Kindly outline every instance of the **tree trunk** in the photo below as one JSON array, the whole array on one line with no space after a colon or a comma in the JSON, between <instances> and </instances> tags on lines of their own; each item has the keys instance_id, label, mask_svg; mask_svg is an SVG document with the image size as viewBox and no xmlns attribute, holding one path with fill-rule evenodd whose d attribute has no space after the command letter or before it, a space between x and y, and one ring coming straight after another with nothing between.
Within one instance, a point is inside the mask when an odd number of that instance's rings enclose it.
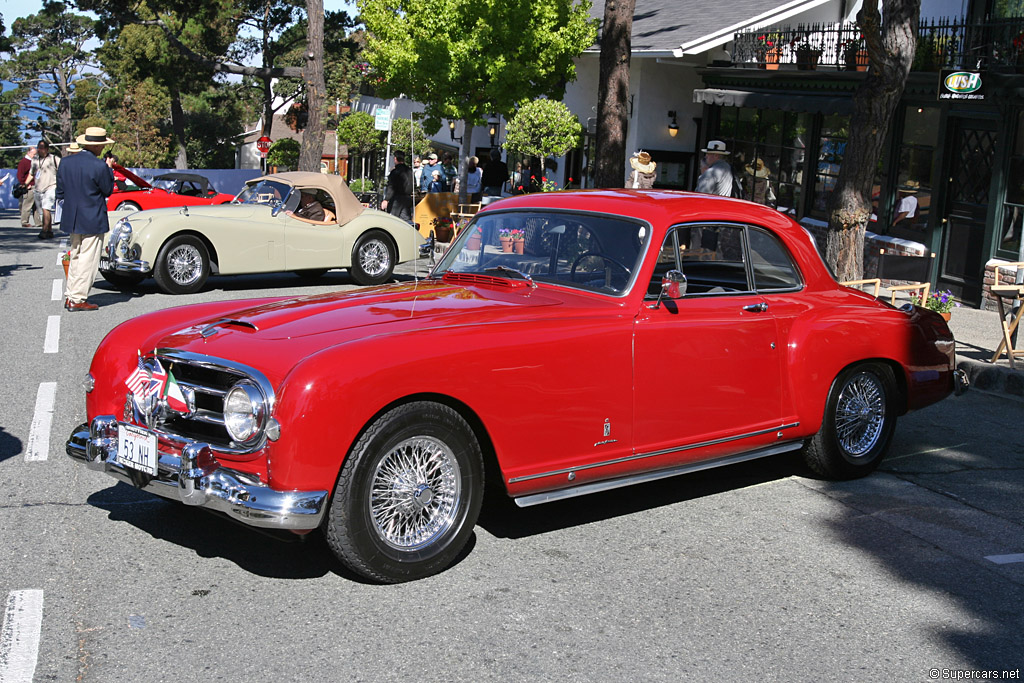
<instances>
[{"instance_id":1,"label":"tree trunk","mask_svg":"<svg viewBox=\"0 0 1024 683\"><path fill-rule=\"evenodd\" d=\"M602 32L600 40L601 45L594 183L595 187L624 187L626 152L625 146L628 121L628 107L631 37L635 0L606 0Z\"/></svg>"},{"instance_id":2,"label":"tree trunk","mask_svg":"<svg viewBox=\"0 0 1024 683\"><path fill-rule=\"evenodd\" d=\"M180 98L180 91L176 88L172 88L170 92L171 100L171 115L173 136L173 140L177 150L175 162L175 168L180 169L188 169L185 124L185 117Z\"/></svg>"},{"instance_id":3,"label":"tree trunk","mask_svg":"<svg viewBox=\"0 0 1024 683\"><path fill-rule=\"evenodd\" d=\"M319 172L324 142L324 135L322 118L325 93L323 42L324 38L324 17L323 0L306 0L308 18L307 51L303 75L308 119L303 135L300 153L299 170Z\"/></svg>"},{"instance_id":4,"label":"tree trunk","mask_svg":"<svg viewBox=\"0 0 1024 683\"><path fill-rule=\"evenodd\" d=\"M915 51L921 0L883 0L881 17L878 8L878 0L868 0L858 14L857 21L866 42L870 65L866 77L853 96L854 111L850 123L850 131L836 185L829 202L829 226L822 247L824 257L839 281L861 279L863 275L864 237L866 227L872 212L871 200L877 166L893 115L902 95ZM892 160L893 169L897 168L898 160Z\"/></svg>"}]
</instances>

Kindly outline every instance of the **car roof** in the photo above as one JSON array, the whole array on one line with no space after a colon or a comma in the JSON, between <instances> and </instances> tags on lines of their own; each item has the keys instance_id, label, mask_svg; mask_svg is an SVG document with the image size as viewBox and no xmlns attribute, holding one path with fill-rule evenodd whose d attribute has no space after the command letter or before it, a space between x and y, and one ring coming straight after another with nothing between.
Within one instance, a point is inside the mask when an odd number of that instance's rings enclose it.
<instances>
[{"instance_id":1,"label":"car roof","mask_svg":"<svg viewBox=\"0 0 1024 683\"><path fill-rule=\"evenodd\" d=\"M263 176L250 180L247 184L254 184L264 180L274 181L302 188L314 188L324 190L334 199L337 222L342 225L346 223L362 213L365 208L340 176L314 172L283 172Z\"/></svg>"},{"instance_id":2,"label":"car roof","mask_svg":"<svg viewBox=\"0 0 1024 683\"><path fill-rule=\"evenodd\" d=\"M209 183L208 179L205 177L197 174L172 172L153 177L153 180L180 180L196 182L205 185Z\"/></svg>"}]
</instances>

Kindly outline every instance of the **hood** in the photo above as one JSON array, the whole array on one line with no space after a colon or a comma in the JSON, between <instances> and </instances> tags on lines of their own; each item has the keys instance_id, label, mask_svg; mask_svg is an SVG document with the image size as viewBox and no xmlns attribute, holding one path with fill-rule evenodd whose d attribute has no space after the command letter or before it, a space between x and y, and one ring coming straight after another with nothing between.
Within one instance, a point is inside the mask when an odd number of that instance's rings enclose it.
<instances>
[{"instance_id":1,"label":"hood","mask_svg":"<svg viewBox=\"0 0 1024 683\"><path fill-rule=\"evenodd\" d=\"M300 360L329 347L377 335L411 333L423 329L504 322L536 318L541 311L565 304L564 296L540 290L451 284L440 280L430 280L272 301L197 320L158 340L151 340L154 346L184 350L233 360L259 368L269 375L281 376Z\"/></svg>"},{"instance_id":2,"label":"hood","mask_svg":"<svg viewBox=\"0 0 1024 683\"><path fill-rule=\"evenodd\" d=\"M129 214L129 218L134 225L137 220L147 219L152 220L159 220L164 217L170 217L176 220L180 220L182 216L240 220L252 218L258 212L263 212L269 217L271 211L270 207L252 204L214 204L210 205L178 206L171 207L150 209Z\"/></svg>"}]
</instances>

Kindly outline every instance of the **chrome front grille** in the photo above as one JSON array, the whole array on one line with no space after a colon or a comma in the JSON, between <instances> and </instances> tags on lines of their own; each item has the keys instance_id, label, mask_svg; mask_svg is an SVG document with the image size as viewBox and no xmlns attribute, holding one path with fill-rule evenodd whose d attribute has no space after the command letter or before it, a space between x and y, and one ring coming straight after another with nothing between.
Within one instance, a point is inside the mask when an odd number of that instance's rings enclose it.
<instances>
[{"instance_id":1,"label":"chrome front grille","mask_svg":"<svg viewBox=\"0 0 1024 683\"><path fill-rule=\"evenodd\" d=\"M230 438L224 424L223 405L225 396L235 384L244 379L252 380L260 389L267 403L268 414L272 411L274 403L273 388L263 374L253 368L224 359L169 349L157 349L156 354L164 368L170 372L183 391L192 390L195 404L186 416L162 406L151 428L169 435L208 443L216 449L228 452L250 452L263 446L263 440L256 444L245 447L238 446Z\"/></svg>"}]
</instances>

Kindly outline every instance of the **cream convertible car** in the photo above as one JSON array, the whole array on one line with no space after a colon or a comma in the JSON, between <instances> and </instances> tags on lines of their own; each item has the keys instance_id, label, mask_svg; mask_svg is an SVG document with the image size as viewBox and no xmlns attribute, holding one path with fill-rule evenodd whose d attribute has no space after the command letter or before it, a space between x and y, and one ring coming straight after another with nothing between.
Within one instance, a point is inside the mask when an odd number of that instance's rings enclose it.
<instances>
[{"instance_id":1,"label":"cream convertible car","mask_svg":"<svg viewBox=\"0 0 1024 683\"><path fill-rule=\"evenodd\" d=\"M101 276L117 287L131 286L152 275L163 292L175 294L193 293L201 288L211 273L226 275L288 271L314 278L333 268L348 268L353 280L362 285L381 284L390 278L396 264L416 258L425 240L410 225L386 213L363 207L340 177L317 173L287 172L252 179L231 204L155 209L128 214L109 214L112 225L100 263ZM295 214L297 207L307 204L312 197L324 208L325 221L308 220Z\"/></svg>"}]
</instances>

